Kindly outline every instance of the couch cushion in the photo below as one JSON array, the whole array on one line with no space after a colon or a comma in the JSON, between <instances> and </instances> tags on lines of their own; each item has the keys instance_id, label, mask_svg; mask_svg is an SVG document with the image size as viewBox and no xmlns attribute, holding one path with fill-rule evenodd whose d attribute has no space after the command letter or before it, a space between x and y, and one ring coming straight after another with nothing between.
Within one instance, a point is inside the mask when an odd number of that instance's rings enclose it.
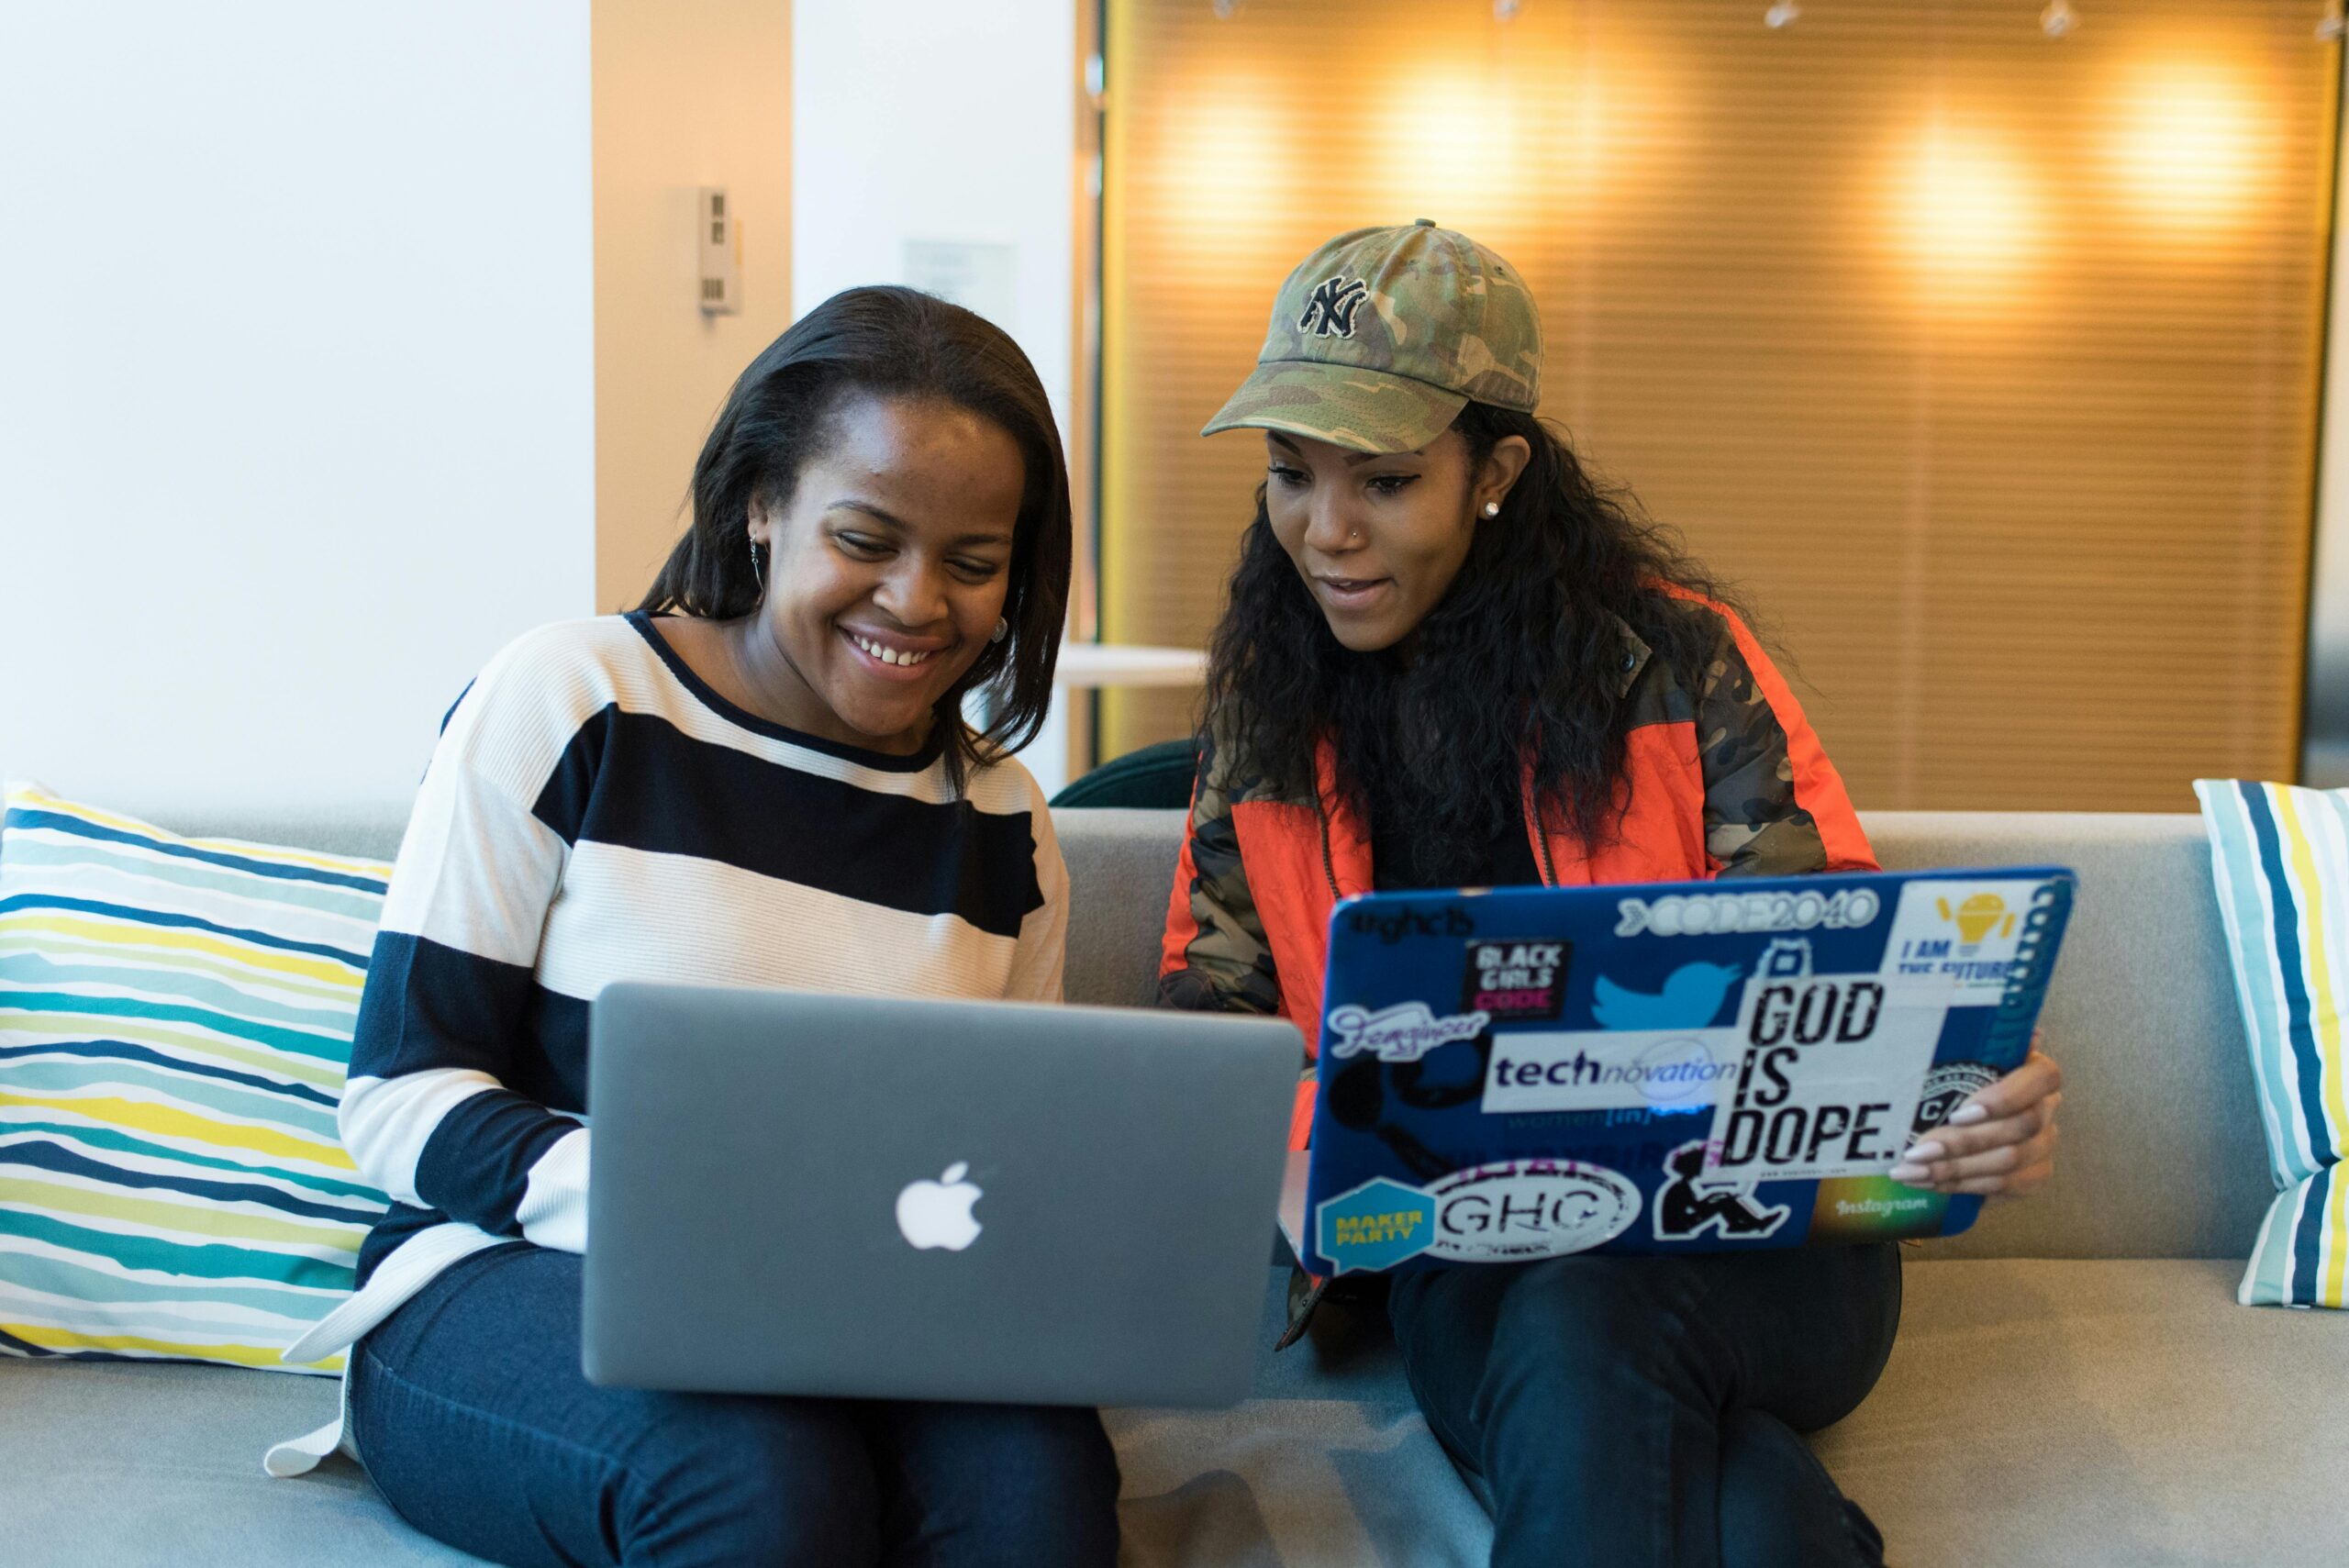
<instances>
[{"instance_id":1,"label":"couch cushion","mask_svg":"<svg viewBox=\"0 0 2349 1568\"><path fill-rule=\"evenodd\" d=\"M2232 1263L2198 1261L1926 1260L1909 1252L1901 1333L1881 1382L1859 1411L1813 1441L1841 1483L1878 1521L1899 1568L1976 1568L1976 1564L2063 1563L2068 1568L2336 1561L2349 1551L2349 1519L2338 1504L2349 1483L2349 1451L2307 1441L2349 1405L2349 1325L2332 1314L2243 1310L2232 1303ZM1490 1529L1412 1407L1388 1340L1364 1333L1320 1366L1286 1351L1259 1375L1260 1398L1230 1413L1111 1412L1127 1483L1123 1510L1134 1562L1280 1564L1294 1568L1366 1562L1482 1563Z\"/></svg>"},{"instance_id":2,"label":"couch cushion","mask_svg":"<svg viewBox=\"0 0 2349 1568\"><path fill-rule=\"evenodd\" d=\"M384 1200L359 1178L339 1139L336 1111L388 865L228 840L190 840L23 785L10 790L0 851L0 1349L14 1353L178 1357L290 1371L278 1354L349 1294L360 1243Z\"/></svg>"},{"instance_id":3,"label":"couch cushion","mask_svg":"<svg viewBox=\"0 0 2349 1568\"><path fill-rule=\"evenodd\" d=\"M1077 808L1052 813L1072 882L1066 990L1069 1002L1140 1006L1154 1005L1161 943L1186 816L1182 811L1097 808Z\"/></svg>"},{"instance_id":4,"label":"couch cushion","mask_svg":"<svg viewBox=\"0 0 2349 1568\"><path fill-rule=\"evenodd\" d=\"M261 1376L238 1369L184 1364L45 1361L0 1366L0 1476L5 1476L9 1562L23 1568L318 1568L329 1564L462 1564L478 1561L439 1545L403 1524L356 1465L337 1458L297 1482L265 1477L259 1456L271 1444L331 1418L340 1385L328 1380Z\"/></svg>"},{"instance_id":5,"label":"couch cushion","mask_svg":"<svg viewBox=\"0 0 2349 1568\"><path fill-rule=\"evenodd\" d=\"M1911 1262L1901 1330L1882 1382L1858 1413L1818 1438L1817 1448L1843 1485L1884 1527L1891 1560L1906 1568L2032 1562L2081 1568L2339 1562L2349 1553L2349 1448L2310 1437L2337 1428L2349 1401L2349 1323L2337 1315L2236 1307L2232 1262L1984 1260Z\"/></svg>"},{"instance_id":6,"label":"couch cushion","mask_svg":"<svg viewBox=\"0 0 2349 1568\"><path fill-rule=\"evenodd\" d=\"M1840 1481L1881 1523L1901 1568L2060 1562L2072 1568L2337 1560L2349 1551L2349 1452L2307 1442L2349 1403L2349 1323L2333 1315L2235 1307L2229 1262L1990 1260L1917 1262L1911 1254L1901 1336L1877 1390L1855 1415L1816 1440ZM165 1561L187 1566L470 1562L401 1525L355 1465L336 1459L297 1482L265 1479L255 1457L268 1442L330 1415L331 1385L203 1367L46 1362L0 1368L0 1475L6 1476L12 1564L96 1568ZM1125 1568L1324 1568L1383 1562L1467 1567L1485 1562L1490 1528L1412 1407L1389 1340L1365 1333L1265 1357L1255 1399L1227 1412L1109 1411L1124 1476Z\"/></svg>"},{"instance_id":7,"label":"couch cushion","mask_svg":"<svg viewBox=\"0 0 2349 1568\"><path fill-rule=\"evenodd\" d=\"M223 838L302 846L329 853L388 862L395 860L407 823L411 803L400 800L372 806L333 802L272 808L248 806L206 808L174 801L126 798L114 803L128 813L191 837ZM418 752L417 766L421 771L427 752Z\"/></svg>"}]
</instances>

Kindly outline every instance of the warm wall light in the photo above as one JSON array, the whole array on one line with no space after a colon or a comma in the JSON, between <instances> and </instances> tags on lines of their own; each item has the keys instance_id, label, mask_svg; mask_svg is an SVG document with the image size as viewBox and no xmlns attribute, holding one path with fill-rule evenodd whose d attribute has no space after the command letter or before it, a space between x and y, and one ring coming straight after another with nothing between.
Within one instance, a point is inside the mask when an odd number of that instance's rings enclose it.
<instances>
[{"instance_id":1,"label":"warm wall light","mask_svg":"<svg viewBox=\"0 0 2349 1568\"><path fill-rule=\"evenodd\" d=\"M1892 237L1936 309L1994 308L2012 301L2042 248L2041 205L2025 173L2025 161L2011 151L2004 138L1982 127L1943 119L1928 123L1893 157L1888 178Z\"/></svg>"},{"instance_id":2,"label":"warm wall light","mask_svg":"<svg viewBox=\"0 0 2349 1568\"><path fill-rule=\"evenodd\" d=\"M1533 134L1514 83L1479 64L1419 61L1386 93L1376 95L1379 111L1367 127L1366 167L1377 172L1379 191L1402 218L1427 215L1452 228L1478 234L1523 221L1544 188L1555 188L1550 174L1558 157L1549 137Z\"/></svg>"},{"instance_id":3,"label":"warm wall light","mask_svg":"<svg viewBox=\"0 0 2349 1568\"><path fill-rule=\"evenodd\" d=\"M1653 144L1684 95L1650 58L1619 43L1610 49L1606 70L1595 69L1586 55L1490 50L1416 57L1387 65L1364 95L1377 107L1361 122L1362 163L1379 201L1404 217L1427 216L1496 243L1546 224L1588 221L1588 204L1635 170L1646 181L1666 178L1669 154Z\"/></svg>"},{"instance_id":4,"label":"warm wall light","mask_svg":"<svg viewBox=\"0 0 2349 1568\"><path fill-rule=\"evenodd\" d=\"M2237 225L2260 203L2281 151L2271 145L2278 131L2262 107L2258 85L2224 62L2171 59L2142 62L2124 73L2104 151L2118 191L2138 216L2178 236L2207 235L2212 225Z\"/></svg>"},{"instance_id":5,"label":"warm wall light","mask_svg":"<svg viewBox=\"0 0 2349 1568\"><path fill-rule=\"evenodd\" d=\"M1255 234L1276 250L1284 242L1273 237L1284 211L1284 181L1297 178L1292 130L1283 108L1286 90L1278 80L1252 72L1238 72L1205 78L1167 112L1167 134L1156 139L1159 154L1142 174L1158 190L1152 205L1172 221L1167 245L1229 251L1236 234Z\"/></svg>"}]
</instances>

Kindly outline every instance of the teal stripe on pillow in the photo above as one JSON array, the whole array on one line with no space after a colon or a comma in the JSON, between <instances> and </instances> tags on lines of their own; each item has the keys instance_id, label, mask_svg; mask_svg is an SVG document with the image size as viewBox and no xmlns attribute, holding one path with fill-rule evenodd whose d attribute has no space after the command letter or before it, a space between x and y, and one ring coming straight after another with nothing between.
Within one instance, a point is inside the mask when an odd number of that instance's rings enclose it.
<instances>
[{"instance_id":1,"label":"teal stripe on pillow","mask_svg":"<svg viewBox=\"0 0 2349 1568\"><path fill-rule=\"evenodd\" d=\"M358 1178L334 1125L368 953L390 869L379 862L229 840L193 840L26 785L11 785L0 828L0 1353L206 1361L310 1373L340 1372L342 1360L287 1368L278 1355L350 1294L359 1246L385 1200Z\"/></svg>"},{"instance_id":2,"label":"teal stripe on pillow","mask_svg":"<svg viewBox=\"0 0 2349 1568\"><path fill-rule=\"evenodd\" d=\"M2195 784L2212 848L2214 879L2245 1029L2277 1197L2258 1233L2238 1295L2243 1304L2343 1307L2349 1286L2349 1181L2337 1176L2345 1143L2349 1145L2349 1051L2344 1051L2344 1010L2349 1008L2349 793L2255 782L2205 780Z\"/></svg>"}]
</instances>

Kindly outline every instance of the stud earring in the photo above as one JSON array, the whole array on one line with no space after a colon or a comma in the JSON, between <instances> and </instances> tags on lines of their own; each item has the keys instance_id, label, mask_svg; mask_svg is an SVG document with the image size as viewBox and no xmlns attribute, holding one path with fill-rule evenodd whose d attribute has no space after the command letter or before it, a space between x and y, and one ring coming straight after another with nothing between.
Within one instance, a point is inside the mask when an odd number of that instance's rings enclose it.
<instances>
[{"instance_id":1,"label":"stud earring","mask_svg":"<svg viewBox=\"0 0 2349 1568\"><path fill-rule=\"evenodd\" d=\"M762 597L764 592L763 574L763 564L764 548L755 537L748 537L749 548L755 581Z\"/></svg>"},{"instance_id":2,"label":"stud earring","mask_svg":"<svg viewBox=\"0 0 2349 1568\"><path fill-rule=\"evenodd\" d=\"M989 639L991 643L999 644L1008 637L1009 629L1007 618L999 617Z\"/></svg>"},{"instance_id":3,"label":"stud earring","mask_svg":"<svg viewBox=\"0 0 2349 1568\"><path fill-rule=\"evenodd\" d=\"M1488 501L1482 509L1482 516L1487 519L1495 518L1498 516L1501 509L1500 505L1497 501Z\"/></svg>"}]
</instances>

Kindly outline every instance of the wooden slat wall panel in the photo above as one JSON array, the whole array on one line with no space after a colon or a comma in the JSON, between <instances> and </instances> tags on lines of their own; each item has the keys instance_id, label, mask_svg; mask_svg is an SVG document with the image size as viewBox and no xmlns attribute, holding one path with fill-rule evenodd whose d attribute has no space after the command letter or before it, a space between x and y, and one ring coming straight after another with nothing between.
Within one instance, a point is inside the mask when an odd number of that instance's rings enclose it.
<instances>
[{"instance_id":1,"label":"wooden slat wall panel","mask_svg":"<svg viewBox=\"0 0 2349 1568\"><path fill-rule=\"evenodd\" d=\"M1263 458L1252 435L1194 435L1252 362L1274 288L1298 255L1339 229L1427 216L1492 243L1531 278L1549 339L1544 413L1759 609L1862 805L1875 807L2189 809L2192 776L2294 773L2338 61L2304 0L2097 0L2067 39L2044 39L2031 6L1971 0L1817 0L1786 30L1764 28L1759 0L1528 0L1515 21L1496 23L1486 0L1252 0L1224 20L1203 0L1109 0L1104 396L1104 629L1113 639L1198 644L1210 628ZM1186 731L1191 706L1178 695L1134 694L1106 703L1104 753Z\"/></svg>"}]
</instances>

